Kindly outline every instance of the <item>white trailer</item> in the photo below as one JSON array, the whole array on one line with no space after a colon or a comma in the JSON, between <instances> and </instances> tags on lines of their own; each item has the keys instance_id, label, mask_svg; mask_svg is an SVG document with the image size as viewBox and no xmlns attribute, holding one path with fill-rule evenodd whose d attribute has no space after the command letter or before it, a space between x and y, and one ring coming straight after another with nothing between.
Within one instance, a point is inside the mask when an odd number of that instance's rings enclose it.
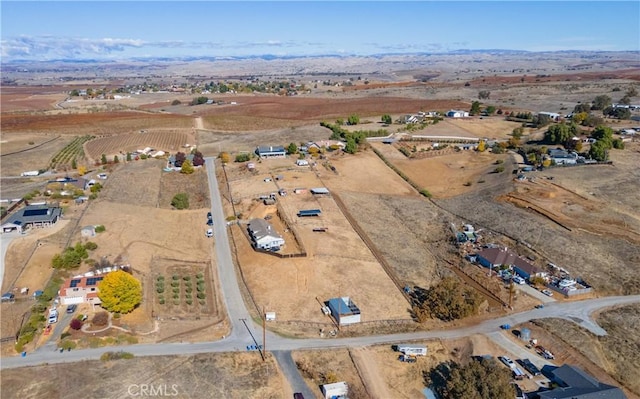
<instances>
[{"instance_id":1,"label":"white trailer","mask_svg":"<svg viewBox=\"0 0 640 399\"><path fill-rule=\"evenodd\" d=\"M26 171L21 173L21 176L37 176L39 175L39 171L37 170L33 171Z\"/></svg>"},{"instance_id":2,"label":"white trailer","mask_svg":"<svg viewBox=\"0 0 640 399\"><path fill-rule=\"evenodd\" d=\"M426 356L427 352L427 348L424 346L420 346L405 344L401 344L403 345L397 345L397 351L402 353L406 355L421 356Z\"/></svg>"}]
</instances>

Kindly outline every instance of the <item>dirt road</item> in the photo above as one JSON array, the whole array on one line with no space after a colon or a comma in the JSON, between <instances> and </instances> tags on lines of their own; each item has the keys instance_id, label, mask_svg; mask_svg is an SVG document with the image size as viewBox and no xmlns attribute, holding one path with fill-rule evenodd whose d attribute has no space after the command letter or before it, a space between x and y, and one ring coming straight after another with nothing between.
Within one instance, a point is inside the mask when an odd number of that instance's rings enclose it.
<instances>
[{"instance_id":1,"label":"dirt road","mask_svg":"<svg viewBox=\"0 0 640 399\"><path fill-rule=\"evenodd\" d=\"M349 351L350 355L366 389L373 399L384 399L393 397L387 388L387 386L382 378L380 378L381 373L377 366L377 362L373 359L370 358L370 354L366 348L356 348Z\"/></svg>"}]
</instances>

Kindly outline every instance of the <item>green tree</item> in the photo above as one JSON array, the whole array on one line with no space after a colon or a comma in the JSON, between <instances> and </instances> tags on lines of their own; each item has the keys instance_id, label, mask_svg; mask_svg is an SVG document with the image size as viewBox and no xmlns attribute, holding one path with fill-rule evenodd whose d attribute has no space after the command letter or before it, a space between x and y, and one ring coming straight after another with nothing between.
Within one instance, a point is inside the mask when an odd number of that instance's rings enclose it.
<instances>
[{"instance_id":1,"label":"green tree","mask_svg":"<svg viewBox=\"0 0 640 399\"><path fill-rule=\"evenodd\" d=\"M119 163L119 158L116 154L116 156L114 156L114 163L117 163L115 164Z\"/></svg>"},{"instance_id":2,"label":"green tree","mask_svg":"<svg viewBox=\"0 0 640 399\"><path fill-rule=\"evenodd\" d=\"M73 169L77 169L77 162L75 158L74 157L71 164L71 168Z\"/></svg>"},{"instance_id":3,"label":"green tree","mask_svg":"<svg viewBox=\"0 0 640 399\"><path fill-rule=\"evenodd\" d=\"M587 103L579 103L574 107L573 114L585 112L583 113L589 113L591 109L590 105Z\"/></svg>"},{"instance_id":4,"label":"green tree","mask_svg":"<svg viewBox=\"0 0 640 399\"><path fill-rule=\"evenodd\" d=\"M472 361L464 366L454 362L441 364L429 371L427 385L434 385L441 399L511 399L515 397L515 390L511 382L511 374L509 370L501 365L494 359L483 359L479 361Z\"/></svg>"},{"instance_id":5,"label":"green tree","mask_svg":"<svg viewBox=\"0 0 640 399\"><path fill-rule=\"evenodd\" d=\"M478 101L473 101L472 104L470 111L470 115L476 115L480 113L481 111L481 103Z\"/></svg>"},{"instance_id":6,"label":"green tree","mask_svg":"<svg viewBox=\"0 0 640 399\"><path fill-rule=\"evenodd\" d=\"M181 210L184 209L188 209L189 207L189 197L187 193L177 193L173 198L171 202L171 205L177 209Z\"/></svg>"},{"instance_id":7,"label":"green tree","mask_svg":"<svg viewBox=\"0 0 640 399\"><path fill-rule=\"evenodd\" d=\"M235 158L235 162L246 162L250 160L250 154L248 153L239 153L241 154L237 154Z\"/></svg>"},{"instance_id":8,"label":"green tree","mask_svg":"<svg viewBox=\"0 0 640 399\"><path fill-rule=\"evenodd\" d=\"M358 115L354 114L353 114L349 116L347 121L348 125L356 125L359 123L360 119Z\"/></svg>"},{"instance_id":9,"label":"green tree","mask_svg":"<svg viewBox=\"0 0 640 399\"><path fill-rule=\"evenodd\" d=\"M103 164L107 164L107 158L105 154L102 154L101 159L101 163Z\"/></svg>"},{"instance_id":10,"label":"green tree","mask_svg":"<svg viewBox=\"0 0 640 399\"><path fill-rule=\"evenodd\" d=\"M414 308L415 313L426 313L433 317L446 321L450 321L463 318L476 313L482 301L481 297L476 291L469 287L463 286L457 278L447 277L437 284L426 290L418 296L418 301L420 302L419 309Z\"/></svg>"},{"instance_id":11,"label":"green tree","mask_svg":"<svg viewBox=\"0 0 640 399\"><path fill-rule=\"evenodd\" d=\"M74 96L79 96L79 91L75 89L70 92L70 96L76 97Z\"/></svg>"},{"instance_id":12,"label":"green tree","mask_svg":"<svg viewBox=\"0 0 640 399\"><path fill-rule=\"evenodd\" d=\"M595 143L591 144L591 146L588 153L590 158L599 161L606 161L608 156L608 148L606 144L602 141L596 141Z\"/></svg>"},{"instance_id":13,"label":"green tree","mask_svg":"<svg viewBox=\"0 0 640 399\"><path fill-rule=\"evenodd\" d=\"M518 128L514 128L512 132L512 137L518 140L522 138L524 132L524 128L522 127L516 127Z\"/></svg>"},{"instance_id":14,"label":"green tree","mask_svg":"<svg viewBox=\"0 0 640 399\"><path fill-rule=\"evenodd\" d=\"M381 119L382 123L388 125L392 124L392 117L388 114L386 114L381 117Z\"/></svg>"},{"instance_id":15,"label":"green tree","mask_svg":"<svg viewBox=\"0 0 640 399\"><path fill-rule=\"evenodd\" d=\"M544 141L551 144L559 144L564 143L571 139L573 136L569 125L563 124L558 124L550 126L544 135Z\"/></svg>"},{"instance_id":16,"label":"green tree","mask_svg":"<svg viewBox=\"0 0 640 399\"><path fill-rule=\"evenodd\" d=\"M131 153L129 152L127 152L126 156L126 160L127 162L131 162L132 158L131 157Z\"/></svg>"},{"instance_id":17,"label":"green tree","mask_svg":"<svg viewBox=\"0 0 640 399\"><path fill-rule=\"evenodd\" d=\"M496 111L496 107L492 105L486 107L485 112L489 115L493 115Z\"/></svg>"},{"instance_id":18,"label":"green tree","mask_svg":"<svg viewBox=\"0 0 640 399\"><path fill-rule=\"evenodd\" d=\"M128 313L135 309L142 301L142 290L141 283L130 274L121 270L105 274L103 279L98 285L98 296L102 302L101 306L111 312L120 313Z\"/></svg>"},{"instance_id":19,"label":"green tree","mask_svg":"<svg viewBox=\"0 0 640 399\"><path fill-rule=\"evenodd\" d=\"M347 140L344 151L350 154L355 154L357 150L357 146L356 142L354 138L350 136L350 137L347 138Z\"/></svg>"},{"instance_id":20,"label":"green tree","mask_svg":"<svg viewBox=\"0 0 640 399\"><path fill-rule=\"evenodd\" d=\"M490 95L490 91L486 90L483 90L478 93L478 98L481 99L489 99Z\"/></svg>"},{"instance_id":21,"label":"green tree","mask_svg":"<svg viewBox=\"0 0 640 399\"><path fill-rule=\"evenodd\" d=\"M183 161L181 168L180 173L186 174L190 174L194 173L194 168L190 161L187 159Z\"/></svg>"},{"instance_id":22,"label":"green tree","mask_svg":"<svg viewBox=\"0 0 640 399\"><path fill-rule=\"evenodd\" d=\"M297 153L298 149L296 144L292 142L288 145L287 149L287 153L289 154L293 154Z\"/></svg>"},{"instance_id":23,"label":"green tree","mask_svg":"<svg viewBox=\"0 0 640 399\"><path fill-rule=\"evenodd\" d=\"M592 110L602 110L611 105L612 101L610 97L606 95L600 95L595 98L591 107Z\"/></svg>"},{"instance_id":24,"label":"green tree","mask_svg":"<svg viewBox=\"0 0 640 399\"><path fill-rule=\"evenodd\" d=\"M592 131L591 137L599 141L603 141L608 150L612 146L613 134L613 129L609 127L605 126L598 126Z\"/></svg>"}]
</instances>

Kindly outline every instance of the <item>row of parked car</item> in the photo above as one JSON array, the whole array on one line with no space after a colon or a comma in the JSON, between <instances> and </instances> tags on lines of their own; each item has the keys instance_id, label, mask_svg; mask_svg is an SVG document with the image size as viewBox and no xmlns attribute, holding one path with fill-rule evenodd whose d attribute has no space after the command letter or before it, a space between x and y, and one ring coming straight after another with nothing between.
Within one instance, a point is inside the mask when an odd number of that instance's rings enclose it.
<instances>
[{"instance_id":1,"label":"row of parked car","mask_svg":"<svg viewBox=\"0 0 640 399\"><path fill-rule=\"evenodd\" d=\"M513 360L506 356L500 356L498 359L504 364L511 369L515 379L517 380L524 379L525 375L524 373ZM518 359L517 362L518 364L533 376L537 376L541 374L540 369L528 359Z\"/></svg>"}]
</instances>

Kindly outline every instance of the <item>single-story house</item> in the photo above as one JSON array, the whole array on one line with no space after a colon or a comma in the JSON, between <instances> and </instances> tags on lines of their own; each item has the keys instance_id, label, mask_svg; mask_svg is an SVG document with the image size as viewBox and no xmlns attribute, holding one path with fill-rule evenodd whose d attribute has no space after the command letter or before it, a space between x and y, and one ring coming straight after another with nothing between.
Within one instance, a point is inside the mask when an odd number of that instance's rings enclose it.
<instances>
[{"instance_id":1,"label":"single-story house","mask_svg":"<svg viewBox=\"0 0 640 399\"><path fill-rule=\"evenodd\" d=\"M285 244L285 240L273 228L267 221L261 218L257 218L249 221L248 226L248 231L254 246L256 248L268 250L278 250Z\"/></svg>"},{"instance_id":2,"label":"single-story house","mask_svg":"<svg viewBox=\"0 0 640 399\"><path fill-rule=\"evenodd\" d=\"M282 157L286 157L286 149L282 146L259 146L254 152L261 158Z\"/></svg>"},{"instance_id":3,"label":"single-story house","mask_svg":"<svg viewBox=\"0 0 640 399\"><path fill-rule=\"evenodd\" d=\"M540 399L597 399L601 398L612 399L626 399L627 397L620 388L610 385L602 383L578 367L570 365L564 365L555 369L551 372L553 376L552 380L561 386L548 391L537 392Z\"/></svg>"},{"instance_id":4,"label":"single-story house","mask_svg":"<svg viewBox=\"0 0 640 399\"><path fill-rule=\"evenodd\" d=\"M544 276L544 272L536 266L531 264L526 258L519 256L509 248L503 247L497 248L486 248L476 254L477 261L483 266L490 268L496 268L505 265L512 267L515 273L526 279L527 279L533 276Z\"/></svg>"},{"instance_id":5,"label":"single-story house","mask_svg":"<svg viewBox=\"0 0 640 399\"><path fill-rule=\"evenodd\" d=\"M469 117L469 112L465 111L457 110L451 110L446 113L446 115L447 117L454 118Z\"/></svg>"},{"instance_id":6,"label":"single-story house","mask_svg":"<svg viewBox=\"0 0 640 399\"><path fill-rule=\"evenodd\" d=\"M409 124L418 123L423 119L417 115L408 114L403 116L399 119L400 123Z\"/></svg>"},{"instance_id":7,"label":"single-story house","mask_svg":"<svg viewBox=\"0 0 640 399\"><path fill-rule=\"evenodd\" d=\"M357 323L361 322L361 314L360 310L350 298L351 297L336 297L338 298L333 298L328 301L328 305L331 311L331 315L335 318L339 325L345 325Z\"/></svg>"},{"instance_id":8,"label":"single-story house","mask_svg":"<svg viewBox=\"0 0 640 399\"><path fill-rule=\"evenodd\" d=\"M9 232L16 231L20 233L31 227L49 227L56 223L61 216L63 210L59 207L54 207L46 205L28 205L10 216L1 226L2 232Z\"/></svg>"},{"instance_id":9,"label":"single-story house","mask_svg":"<svg viewBox=\"0 0 640 399\"><path fill-rule=\"evenodd\" d=\"M103 276L92 277L82 276L77 276L66 280L60 290L60 297L62 305L78 304L83 303L98 304L102 303L98 296L99 291L97 286L99 282L103 280Z\"/></svg>"},{"instance_id":10,"label":"single-story house","mask_svg":"<svg viewBox=\"0 0 640 399\"><path fill-rule=\"evenodd\" d=\"M550 149L548 152L550 158L554 163L559 165L564 164L576 164L578 159L578 154L575 152L569 152L563 149L557 148L559 149Z\"/></svg>"}]
</instances>

